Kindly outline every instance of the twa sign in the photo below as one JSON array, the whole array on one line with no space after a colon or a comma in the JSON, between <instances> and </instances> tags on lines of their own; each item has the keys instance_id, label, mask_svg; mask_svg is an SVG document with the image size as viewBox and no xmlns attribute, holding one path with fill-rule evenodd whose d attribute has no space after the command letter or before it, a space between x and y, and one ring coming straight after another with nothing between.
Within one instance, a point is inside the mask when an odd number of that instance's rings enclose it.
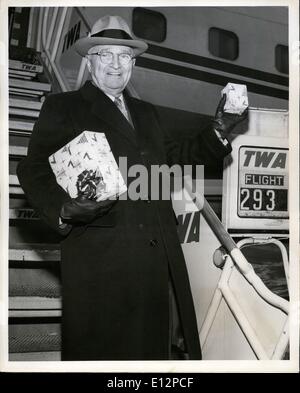
<instances>
[{"instance_id":1,"label":"twa sign","mask_svg":"<svg viewBox=\"0 0 300 393\"><path fill-rule=\"evenodd\" d=\"M264 218L268 217L277 218L288 218L288 149L280 148L272 148L256 146L240 146L239 151L238 184L238 213L239 217L249 217Z\"/></svg>"},{"instance_id":2,"label":"twa sign","mask_svg":"<svg viewBox=\"0 0 300 393\"><path fill-rule=\"evenodd\" d=\"M274 237L288 236L289 232L289 169L288 130L288 115L285 111L261 110L250 110L250 121L249 130L244 134L239 134L232 140L232 154L225 159L223 177L222 214L222 221L229 233L233 236L241 237L256 236L270 236Z\"/></svg>"},{"instance_id":3,"label":"twa sign","mask_svg":"<svg viewBox=\"0 0 300 393\"><path fill-rule=\"evenodd\" d=\"M279 151L274 149L258 148L243 148L241 152L242 156L242 165L245 169L246 167L255 168L260 168L285 169L287 164L287 160L288 154L287 152Z\"/></svg>"}]
</instances>

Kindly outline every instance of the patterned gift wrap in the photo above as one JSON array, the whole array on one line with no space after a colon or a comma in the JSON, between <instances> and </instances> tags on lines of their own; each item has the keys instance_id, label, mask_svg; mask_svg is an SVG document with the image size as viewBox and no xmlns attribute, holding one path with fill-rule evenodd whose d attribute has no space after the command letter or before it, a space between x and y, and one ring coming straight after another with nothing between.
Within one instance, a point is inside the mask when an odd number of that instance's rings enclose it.
<instances>
[{"instance_id":1,"label":"patterned gift wrap","mask_svg":"<svg viewBox=\"0 0 300 393\"><path fill-rule=\"evenodd\" d=\"M99 201L114 197L126 192L127 188L111 150L105 134L86 130L63 147L49 157L49 162L54 173L58 184L73 198L82 195L93 200Z\"/></svg>"},{"instance_id":2,"label":"patterned gift wrap","mask_svg":"<svg viewBox=\"0 0 300 393\"><path fill-rule=\"evenodd\" d=\"M226 94L226 102L224 106L224 111L230 113L237 114L241 115L243 112L248 106L247 86L245 85L240 84L228 83L224 89L222 90L221 95Z\"/></svg>"}]
</instances>

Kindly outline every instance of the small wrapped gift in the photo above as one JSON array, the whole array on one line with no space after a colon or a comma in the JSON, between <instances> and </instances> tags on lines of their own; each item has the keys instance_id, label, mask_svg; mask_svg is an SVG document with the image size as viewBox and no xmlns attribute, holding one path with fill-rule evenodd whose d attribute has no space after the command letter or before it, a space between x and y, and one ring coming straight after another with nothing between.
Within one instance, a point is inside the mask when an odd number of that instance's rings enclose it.
<instances>
[{"instance_id":1,"label":"small wrapped gift","mask_svg":"<svg viewBox=\"0 0 300 393\"><path fill-rule=\"evenodd\" d=\"M247 86L245 85L240 84L228 83L224 89L222 90L221 95L226 94L226 102L224 108L224 112L236 114L241 115L243 112L248 106Z\"/></svg>"},{"instance_id":2,"label":"small wrapped gift","mask_svg":"<svg viewBox=\"0 0 300 393\"><path fill-rule=\"evenodd\" d=\"M126 186L123 179L104 133L99 133L91 131L83 131L82 133L49 157L49 163L56 177L57 182L73 199L81 195L93 200L99 201L118 196L127 190Z\"/></svg>"}]
</instances>

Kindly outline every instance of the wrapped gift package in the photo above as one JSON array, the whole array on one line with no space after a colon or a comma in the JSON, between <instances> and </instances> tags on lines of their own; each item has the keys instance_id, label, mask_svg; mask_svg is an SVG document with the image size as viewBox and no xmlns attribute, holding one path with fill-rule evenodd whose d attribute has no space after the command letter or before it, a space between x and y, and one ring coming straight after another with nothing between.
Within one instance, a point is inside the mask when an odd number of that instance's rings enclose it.
<instances>
[{"instance_id":1,"label":"wrapped gift package","mask_svg":"<svg viewBox=\"0 0 300 393\"><path fill-rule=\"evenodd\" d=\"M57 183L74 198L81 195L93 200L99 201L115 197L127 191L127 189L106 137L104 133L99 133L86 130L63 147L49 157L49 163L56 177Z\"/></svg>"},{"instance_id":2,"label":"wrapped gift package","mask_svg":"<svg viewBox=\"0 0 300 393\"><path fill-rule=\"evenodd\" d=\"M240 84L228 83L224 89L222 90L221 95L226 94L226 102L224 108L224 112L236 114L240 115L248 106L247 86L245 85Z\"/></svg>"}]
</instances>

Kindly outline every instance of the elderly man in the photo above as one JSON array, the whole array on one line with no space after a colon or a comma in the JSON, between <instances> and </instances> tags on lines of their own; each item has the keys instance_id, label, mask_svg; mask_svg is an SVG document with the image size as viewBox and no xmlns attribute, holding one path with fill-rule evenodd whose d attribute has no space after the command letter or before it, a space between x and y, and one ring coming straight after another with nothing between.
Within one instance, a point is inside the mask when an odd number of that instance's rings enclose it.
<instances>
[{"instance_id":1,"label":"elderly man","mask_svg":"<svg viewBox=\"0 0 300 393\"><path fill-rule=\"evenodd\" d=\"M143 165L150 171L151 165L200 164L223 159L231 150L230 145L224 137L244 116L227 116L222 110L225 100L221 100L216 117L211 126L193 139L178 144L172 140L160 126L154 107L150 104L130 97L124 89L130 80L136 57L147 50L147 43L132 38L132 33L124 20L117 16L104 16L95 23L89 36L78 40L74 47L80 55L86 57L91 79L77 91L48 96L33 130L27 156L18 166L18 176L29 201L50 226L65 236L61 244L61 266L63 311L62 318L62 360L126 360L201 359L201 353L196 319L186 266L177 234L175 220L170 200L153 200L149 197L133 201L129 197L125 200L97 202L81 198L72 199L57 183L48 162L48 157L85 130L104 132L117 162L120 157L127 157L128 167L137 164Z\"/></svg>"}]
</instances>

